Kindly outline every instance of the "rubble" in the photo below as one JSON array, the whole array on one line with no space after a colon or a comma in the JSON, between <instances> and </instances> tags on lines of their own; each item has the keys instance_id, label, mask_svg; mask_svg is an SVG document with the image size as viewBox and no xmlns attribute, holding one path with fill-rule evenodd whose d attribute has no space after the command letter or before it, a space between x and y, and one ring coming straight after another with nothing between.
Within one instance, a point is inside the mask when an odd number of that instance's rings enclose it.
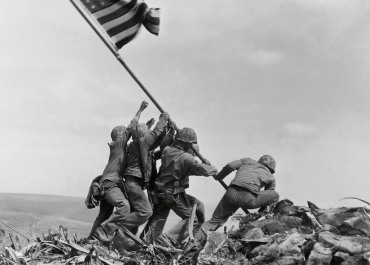
<instances>
[{"instance_id":1,"label":"rubble","mask_svg":"<svg viewBox=\"0 0 370 265\"><path fill-rule=\"evenodd\" d=\"M4 230L0 229L0 264L9 265L60 264L67 265L84 264L88 265L101 264L109 265L142 264L197 264L210 265L220 264L224 265L233 264L258 265L267 264L279 265L300 264L370 264L370 218L365 208L341 208L321 209L309 201L308 207L296 206L290 200L283 200L277 204L272 214L251 213L244 216L234 216L218 230L213 232L207 232L207 240L202 248L191 257L181 249L171 248L167 246L152 245L141 240L122 227L114 241L108 245L95 240L79 239L76 234L70 235L67 229L61 226L58 231L49 230L38 237L26 238L30 241L27 246L21 246L19 237L23 235L14 230L9 235L5 235Z\"/></svg>"}]
</instances>

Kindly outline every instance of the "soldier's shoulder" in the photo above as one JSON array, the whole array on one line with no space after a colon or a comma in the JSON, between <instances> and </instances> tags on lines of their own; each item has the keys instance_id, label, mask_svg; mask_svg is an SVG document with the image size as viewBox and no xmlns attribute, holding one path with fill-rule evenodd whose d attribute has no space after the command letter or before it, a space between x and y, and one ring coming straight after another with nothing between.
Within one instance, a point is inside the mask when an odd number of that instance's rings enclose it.
<instances>
[{"instance_id":1,"label":"soldier's shoulder","mask_svg":"<svg viewBox=\"0 0 370 265\"><path fill-rule=\"evenodd\" d=\"M243 158L240 160L244 163L242 164L256 164L259 163L255 160L251 158Z\"/></svg>"}]
</instances>

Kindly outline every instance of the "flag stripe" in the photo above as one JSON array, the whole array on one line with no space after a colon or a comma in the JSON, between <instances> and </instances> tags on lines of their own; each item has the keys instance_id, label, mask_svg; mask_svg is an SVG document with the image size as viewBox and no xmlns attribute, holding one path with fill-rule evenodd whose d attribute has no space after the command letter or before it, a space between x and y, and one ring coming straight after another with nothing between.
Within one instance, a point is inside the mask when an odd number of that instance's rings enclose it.
<instances>
[{"instance_id":1,"label":"flag stripe","mask_svg":"<svg viewBox=\"0 0 370 265\"><path fill-rule=\"evenodd\" d=\"M116 45L117 49L121 49L122 47L128 43L133 39L134 39L137 34L137 32L132 35L116 43L115 42L115 47Z\"/></svg>"},{"instance_id":2,"label":"flag stripe","mask_svg":"<svg viewBox=\"0 0 370 265\"><path fill-rule=\"evenodd\" d=\"M100 24L103 24L115 19L119 17L123 16L132 10L137 4L137 0L133 0L124 6L121 6L120 8L115 11L105 15L105 16L100 17L98 20Z\"/></svg>"},{"instance_id":3,"label":"flag stripe","mask_svg":"<svg viewBox=\"0 0 370 265\"><path fill-rule=\"evenodd\" d=\"M112 37L111 38L116 45L116 46L118 49L129 42L129 41L133 39L137 33L140 27L140 23L137 23L137 24L130 28L123 31L116 35ZM130 39L127 41L126 43L126 39Z\"/></svg>"},{"instance_id":4,"label":"flag stripe","mask_svg":"<svg viewBox=\"0 0 370 265\"><path fill-rule=\"evenodd\" d=\"M134 18L134 15L135 17L138 11L139 7L140 6L135 6L131 11L124 15L106 23L102 25L103 28L107 31L108 31Z\"/></svg>"},{"instance_id":5,"label":"flag stripe","mask_svg":"<svg viewBox=\"0 0 370 265\"><path fill-rule=\"evenodd\" d=\"M97 12L96 12L92 15L97 19L98 19L116 11L122 7L126 5L131 2L133 1L131 0L121 0L114 4Z\"/></svg>"},{"instance_id":6,"label":"flag stripe","mask_svg":"<svg viewBox=\"0 0 370 265\"><path fill-rule=\"evenodd\" d=\"M144 21L142 23L147 30L151 33L155 35L157 35L159 34L160 16L159 18L160 12L160 10L155 8L152 8L146 13Z\"/></svg>"},{"instance_id":7,"label":"flag stripe","mask_svg":"<svg viewBox=\"0 0 370 265\"><path fill-rule=\"evenodd\" d=\"M78 1L85 6L88 11L90 16L100 25L95 25L101 28L101 30L106 32L112 43L119 49L132 40L137 34L142 24L150 33L157 35L159 34L159 26L160 20L159 16L160 10L156 8L149 9L144 0L73 0Z\"/></svg>"},{"instance_id":8,"label":"flag stripe","mask_svg":"<svg viewBox=\"0 0 370 265\"><path fill-rule=\"evenodd\" d=\"M120 24L115 27L108 30L107 31L108 35L111 37L116 35L125 30L129 29L139 23L141 24L142 18L143 20L143 15L144 15L147 8L146 4L144 3L140 5L137 11L133 17L131 19Z\"/></svg>"}]
</instances>

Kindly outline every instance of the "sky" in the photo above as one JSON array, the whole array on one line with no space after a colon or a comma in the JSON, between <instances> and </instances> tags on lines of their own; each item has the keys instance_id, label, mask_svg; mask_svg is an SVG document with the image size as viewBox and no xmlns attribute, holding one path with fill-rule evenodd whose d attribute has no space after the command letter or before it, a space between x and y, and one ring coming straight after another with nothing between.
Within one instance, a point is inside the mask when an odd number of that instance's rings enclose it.
<instances>
[{"instance_id":1,"label":"sky","mask_svg":"<svg viewBox=\"0 0 370 265\"><path fill-rule=\"evenodd\" d=\"M299 205L306 205L307 199L323 207L333 207L364 204L357 202L339 201L342 197L353 196L369 201L370 137L370 26L370 2L365 0L281 0L250 1L246 0L221 1L217 0L147 0L148 6L161 8L161 30L158 37L150 34L143 27L138 37L120 51L124 60L180 128L191 127L197 132L201 153L220 170L229 162L246 157L256 159L265 154L273 155L277 163L276 171L277 189L281 199L287 198ZM1 192L32 193L84 197L92 178L101 174L108 160L110 132L116 125L128 125L146 96L74 8L69 1L23 0L7 2L0 10L0 125L0 150ZM222 186L212 178L194 177L190 179L188 192L204 202L208 218L225 192ZM143 123L153 117L158 120L159 112L151 103L142 115ZM224 180L228 184L234 176L233 172Z\"/></svg>"}]
</instances>

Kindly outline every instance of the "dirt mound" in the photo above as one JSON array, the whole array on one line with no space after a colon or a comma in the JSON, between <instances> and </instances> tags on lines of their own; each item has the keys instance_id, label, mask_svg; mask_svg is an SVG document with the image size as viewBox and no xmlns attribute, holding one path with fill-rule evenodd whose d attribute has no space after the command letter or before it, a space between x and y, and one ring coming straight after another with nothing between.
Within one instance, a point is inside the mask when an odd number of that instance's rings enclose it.
<instances>
[{"instance_id":1,"label":"dirt mound","mask_svg":"<svg viewBox=\"0 0 370 265\"><path fill-rule=\"evenodd\" d=\"M29 238L29 244L22 248L20 244L19 235L15 232L9 236L1 232L1 249L0 264L77 264L81 263L90 264L122 265L127 264L202 264L206 265L223 264L244 264L248 265L273 264L277 265L300 264L370 264L370 217L364 208L341 208L321 209L314 204L309 202L308 207L296 206L289 200L282 200L275 208L272 214L251 213L245 216L235 216L228 220L223 227L216 231L208 232L206 242L201 246L190 240L183 246L184 250L149 244L141 240L122 228L117 234L122 236L107 245L97 241L89 241L85 239L79 239L76 234L69 235L68 230L60 226L58 231L50 230L37 238ZM194 247L191 252L187 249L192 243ZM11 244L6 244L5 236L10 240Z\"/></svg>"}]
</instances>

